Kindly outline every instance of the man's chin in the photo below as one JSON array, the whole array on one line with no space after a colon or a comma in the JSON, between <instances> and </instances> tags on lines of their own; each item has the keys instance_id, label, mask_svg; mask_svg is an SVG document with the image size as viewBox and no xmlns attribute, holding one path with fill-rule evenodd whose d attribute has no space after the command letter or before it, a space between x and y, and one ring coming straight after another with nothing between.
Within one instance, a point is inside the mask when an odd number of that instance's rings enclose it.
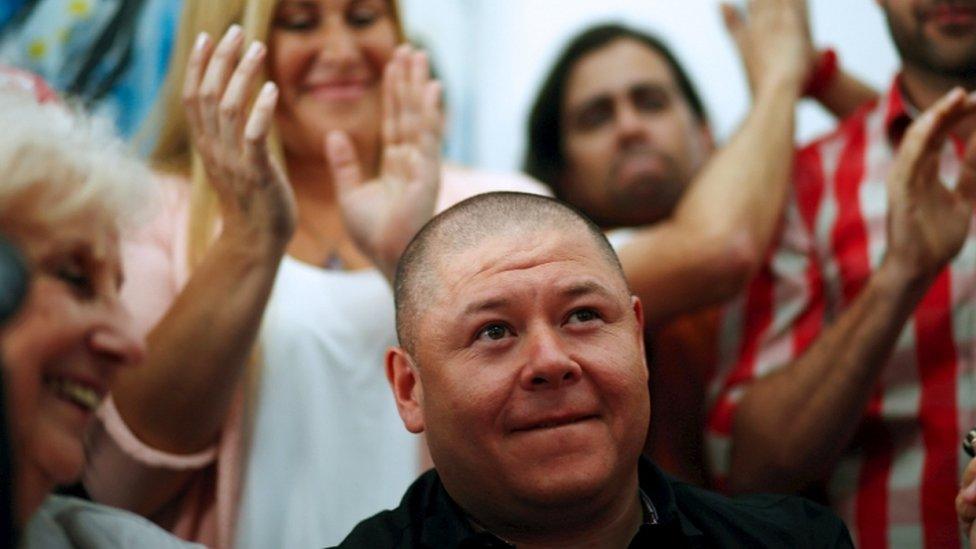
<instances>
[{"instance_id":1,"label":"man's chin","mask_svg":"<svg viewBox=\"0 0 976 549\"><path fill-rule=\"evenodd\" d=\"M569 479L559 479L559 483L551 480L540 479L538 483L525 487L517 492L520 499L539 509L564 509L573 507L584 501L590 501L606 488L605 483L599 482L593 479Z\"/></svg>"},{"instance_id":2,"label":"man's chin","mask_svg":"<svg viewBox=\"0 0 976 549\"><path fill-rule=\"evenodd\" d=\"M537 464L523 468L517 478L512 479L512 487L521 499L542 507L559 507L569 505L592 498L606 489L612 482L614 470L610 459L602 459L591 455L590 458L551 464Z\"/></svg>"},{"instance_id":3,"label":"man's chin","mask_svg":"<svg viewBox=\"0 0 976 549\"><path fill-rule=\"evenodd\" d=\"M615 213L618 214L623 225L643 225L652 224L670 216L683 194L685 187L671 178L645 177L638 179L619 183L615 188L612 202Z\"/></svg>"}]
</instances>

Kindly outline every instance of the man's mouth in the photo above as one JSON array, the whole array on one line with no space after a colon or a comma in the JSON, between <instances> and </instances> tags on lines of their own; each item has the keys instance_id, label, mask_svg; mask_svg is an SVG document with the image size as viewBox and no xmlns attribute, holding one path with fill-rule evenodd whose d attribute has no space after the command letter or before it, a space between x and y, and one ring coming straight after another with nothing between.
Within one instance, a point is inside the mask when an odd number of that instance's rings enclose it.
<instances>
[{"instance_id":1,"label":"man's mouth","mask_svg":"<svg viewBox=\"0 0 976 549\"><path fill-rule=\"evenodd\" d=\"M636 180L644 180L650 177L659 178L671 172L672 161L669 157L656 149L646 149L627 151L616 158L612 167L612 171L615 180L628 182Z\"/></svg>"},{"instance_id":2,"label":"man's mouth","mask_svg":"<svg viewBox=\"0 0 976 549\"><path fill-rule=\"evenodd\" d=\"M966 26L976 24L976 4L938 3L927 10L926 15L928 19L941 26Z\"/></svg>"},{"instance_id":3,"label":"man's mouth","mask_svg":"<svg viewBox=\"0 0 976 549\"><path fill-rule=\"evenodd\" d=\"M557 416L527 423L520 426L513 430L513 432L524 432L559 428L595 419L599 416L593 414L587 415L575 415Z\"/></svg>"},{"instance_id":4,"label":"man's mouth","mask_svg":"<svg viewBox=\"0 0 976 549\"><path fill-rule=\"evenodd\" d=\"M45 378L44 383L50 389L59 397L88 411L93 412L97 409L102 400L103 396L102 392L96 388L75 380L61 377L55 378Z\"/></svg>"}]
</instances>

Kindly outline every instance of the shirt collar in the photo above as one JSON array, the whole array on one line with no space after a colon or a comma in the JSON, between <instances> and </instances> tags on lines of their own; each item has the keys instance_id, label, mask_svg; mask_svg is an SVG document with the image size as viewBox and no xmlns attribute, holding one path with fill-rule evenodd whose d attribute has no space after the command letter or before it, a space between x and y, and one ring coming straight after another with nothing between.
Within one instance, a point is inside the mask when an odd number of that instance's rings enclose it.
<instances>
[{"instance_id":1,"label":"shirt collar","mask_svg":"<svg viewBox=\"0 0 976 549\"><path fill-rule=\"evenodd\" d=\"M911 104L904 93L903 82L901 75L897 75L882 100L884 107L884 126L888 137L892 145L897 147L908 127L918 114L918 109Z\"/></svg>"},{"instance_id":2,"label":"shirt collar","mask_svg":"<svg viewBox=\"0 0 976 549\"><path fill-rule=\"evenodd\" d=\"M514 549L516 545L507 540L497 535L481 525L472 517L468 514L467 518L472 527L475 536L470 540L480 547L484 546L488 547L509 548ZM658 524L658 514L653 502L647 494L639 486L638 493L642 508L642 521L641 528Z\"/></svg>"},{"instance_id":3,"label":"shirt collar","mask_svg":"<svg viewBox=\"0 0 976 549\"><path fill-rule=\"evenodd\" d=\"M688 537L697 537L705 535L682 514L677 504L672 484L673 480L662 471L650 460L642 456L639 463L639 482L642 493L647 495L657 514L657 522L652 525L646 523L641 527L642 531L664 527L668 528L679 527L684 535Z\"/></svg>"},{"instance_id":4,"label":"shirt collar","mask_svg":"<svg viewBox=\"0 0 976 549\"><path fill-rule=\"evenodd\" d=\"M905 93L902 75L898 74L894 79L887 93L883 96L881 105L884 110L884 127L890 143L893 149L897 149L911 123L921 114L921 110L912 104ZM950 134L949 139L954 145L957 155L961 155L966 142L954 134Z\"/></svg>"},{"instance_id":5,"label":"shirt collar","mask_svg":"<svg viewBox=\"0 0 976 549\"><path fill-rule=\"evenodd\" d=\"M506 549L513 547L510 543L487 530L474 527L464 512L448 494L441 483L437 482L436 493L432 496L423 528L422 541L430 546L439 547L443 546L480 547ZM672 529L679 526L684 536L695 537L704 535L700 530L683 517L675 502L675 498L670 479L648 459L641 457L638 468L639 474L639 492L643 513L643 522L638 532L638 536L650 534L662 528ZM449 540L455 540L452 544Z\"/></svg>"}]
</instances>

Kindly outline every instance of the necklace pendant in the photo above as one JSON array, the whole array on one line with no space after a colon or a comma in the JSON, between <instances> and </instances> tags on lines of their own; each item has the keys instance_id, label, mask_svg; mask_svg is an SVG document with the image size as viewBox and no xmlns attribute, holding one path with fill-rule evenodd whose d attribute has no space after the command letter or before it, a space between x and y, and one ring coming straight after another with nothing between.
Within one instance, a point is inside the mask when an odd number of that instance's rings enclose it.
<instances>
[{"instance_id":1,"label":"necklace pendant","mask_svg":"<svg viewBox=\"0 0 976 549\"><path fill-rule=\"evenodd\" d=\"M337 252L333 250L329 254L326 259L322 261L321 266L323 269L330 270L342 270L344 267L344 263L342 259Z\"/></svg>"}]
</instances>

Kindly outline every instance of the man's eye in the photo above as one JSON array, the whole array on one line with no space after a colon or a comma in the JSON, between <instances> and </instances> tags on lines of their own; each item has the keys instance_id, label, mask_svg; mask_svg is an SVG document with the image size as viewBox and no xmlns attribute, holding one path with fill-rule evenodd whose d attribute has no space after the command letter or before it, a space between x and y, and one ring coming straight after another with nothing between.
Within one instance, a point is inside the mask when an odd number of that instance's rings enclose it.
<instances>
[{"instance_id":1,"label":"man's eye","mask_svg":"<svg viewBox=\"0 0 976 549\"><path fill-rule=\"evenodd\" d=\"M596 129L613 119L613 107L609 104L600 102L599 104L589 106L580 112L576 120L576 125L578 129L586 131Z\"/></svg>"},{"instance_id":2,"label":"man's eye","mask_svg":"<svg viewBox=\"0 0 976 549\"><path fill-rule=\"evenodd\" d=\"M570 314L566 323L582 323L589 322L600 319L599 313L591 309L580 309Z\"/></svg>"},{"instance_id":3,"label":"man's eye","mask_svg":"<svg viewBox=\"0 0 976 549\"><path fill-rule=\"evenodd\" d=\"M493 340L495 341L500 340L512 334L511 330L503 324L495 323L494 324L490 324L482 328L477 335L477 339L482 340Z\"/></svg>"},{"instance_id":4,"label":"man's eye","mask_svg":"<svg viewBox=\"0 0 976 549\"><path fill-rule=\"evenodd\" d=\"M636 108L643 112L655 112L664 110L670 105L670 98L665 90L655 87L642 87L633 91L632 95L632 99Z\"/></svg>"}]
</instances>

